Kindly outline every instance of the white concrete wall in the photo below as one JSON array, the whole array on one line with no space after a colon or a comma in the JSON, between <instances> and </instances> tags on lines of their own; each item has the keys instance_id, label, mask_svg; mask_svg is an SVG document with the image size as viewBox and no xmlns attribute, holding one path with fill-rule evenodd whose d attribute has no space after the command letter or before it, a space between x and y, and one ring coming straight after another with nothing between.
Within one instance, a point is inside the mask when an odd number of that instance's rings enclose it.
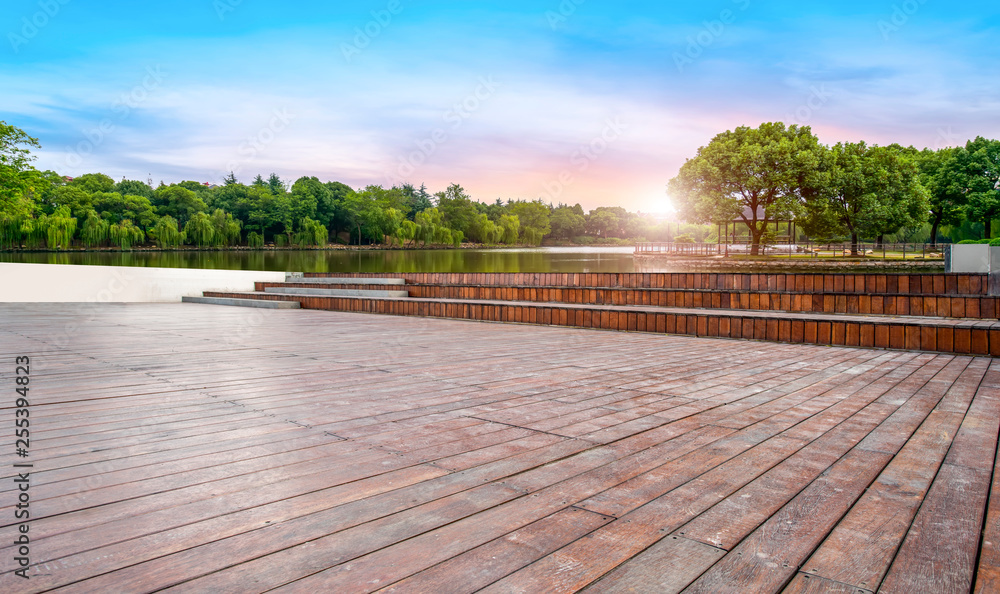
<instances>
[{"instance_id":1,"label":"white concrete wall","mask_svg":"<svg viewBox=\"0 0 1000 594\"><path fill-rule=\"evenodd\" d=\"M255 281L281 282L285 280L285 272L274 272L105 266L0 263L0 302L106 302L129 303L180 302L182 296L200 296L205 290L232 291L253 291Z\"/></svg>"},{"instance_id":2,"label":"white concrete wall","mask_svg":"<svg viewBox=\"0 0 1000 594\"><path fill-rule=\"evenodd\" d=\"M983 244L955 244L950 246L949 258L947 272L958 273L979 273L1000 272L1000 270L991 270L991 251L1000 252L1000 248L990 246Z\"/></svg>"}]
</instances>

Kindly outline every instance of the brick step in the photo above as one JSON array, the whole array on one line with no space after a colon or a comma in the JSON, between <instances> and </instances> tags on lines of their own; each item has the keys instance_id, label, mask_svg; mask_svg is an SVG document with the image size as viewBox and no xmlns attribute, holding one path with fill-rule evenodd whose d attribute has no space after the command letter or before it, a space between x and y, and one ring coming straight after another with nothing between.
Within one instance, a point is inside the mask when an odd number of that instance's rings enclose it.
<instances>
[{"instance_id":1,"label":"brick step","mask_svg":"<svg viewBox=\"0 0 1000 594\"><path fill-rule=\"evenodd\" d=\"M288 277L289 281L297 283L327 285L390 285L394 286L403 285L406 283L405 279L399 278L367 277L347 277L325 276L309 276L314 273L310 273L302 277Z\"/></svg>"},{"instance_id":2,"label":"brick step","mask_svg":"<svg viewBox=\"0 0 1000 594\"><path fill-rule=\"evenodd\" d=\"M393 298L405 298L409 296L408 291L404 290L399 291L387 290L360 289L342 288L333 289L312 287L293 287L280 284L276 286L269 286L265 287L264 292L269 293L292 294L301 295L315 295L341 297Z\"/></svg>"},{"instance_id":3,"label":"brick step","mask_svg":"<svg viewBox=\"0 0 1000 594\"><path fill-rule=\"evenodd\" d=\"M404 291L409 287L403 283L390 285L354 284L340 283L336 284L320 283L313 283L292 281L280 282L261 282L259 281L254 283L254 290L258 292L264 291L270 287L280 287L310 289L323 290L375 290Z\"/></svg>"},{"instance_id":4,"label":"brick step","mask_svg":"<svg viewBox=\"0 0 1000 594\"><path fill-rule=\"evenodd\" d=\"M807 293L697 289L693 290L677 289L638 288L509 287L481 285L438 285L408 284L410 297L440 299L465 299L546 302L591 305L648 305L664 307L678 307L819 313L928 316L979 319L997 319L1000 315L1000 298L968 295L933 296L889 294L873 295L863 294Z\"/></svg>"},{"instance_id":5,"label":"brick step","mask_svg":"<svg viewBox=\"0 0 1000 594\"><path fill-rule=\"evenodd\" d=\"M1000 356L1000 322L913 317L804 313L789 313L720 309L716 310L638 305L589 305L490 300L463 300L412 298L407 299L389 298L378 299L258 293L234 293L206 292L207 296L276 301L297 301L303 308L340 311L578 327L700 336L751 339L778 342L917 350L921 351Z\"/></svg>"},{"instance_id":6,"label":"brick step","mask_svg":"<svg viewBox=\"0 0 1000 594\"><path fill-rule=\"evenodd\" d=\"M957 273L895 274L881 273L762 273L305 273L306 279L327 278L357 279L380 278L402 279L408 284L506 286L553 286L579 288L647 288L696 289L814 293L850 293L939 296L944 295L989 296L988 275Z\"/></svg>"}]
</instances>

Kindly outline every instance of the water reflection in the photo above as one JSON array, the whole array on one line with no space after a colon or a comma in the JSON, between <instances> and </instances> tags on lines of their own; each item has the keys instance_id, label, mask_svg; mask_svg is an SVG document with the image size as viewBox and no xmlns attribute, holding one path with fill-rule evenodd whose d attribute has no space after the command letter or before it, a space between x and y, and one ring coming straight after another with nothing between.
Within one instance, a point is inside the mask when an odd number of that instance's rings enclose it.
<instances>
[{"instance_id":1,"label":"water reflection","mask_svg":"<svg viewBox=\"0 0 1000 594\"><path fill-rule=\"evenodd\" d=\"M635 272L631 247L597 248L541 248L474 250L339 250L223 251L0 253L0 262L211 269L323 272L550 272L562 273L583 272Z\"/></svg>"}]
</instances>

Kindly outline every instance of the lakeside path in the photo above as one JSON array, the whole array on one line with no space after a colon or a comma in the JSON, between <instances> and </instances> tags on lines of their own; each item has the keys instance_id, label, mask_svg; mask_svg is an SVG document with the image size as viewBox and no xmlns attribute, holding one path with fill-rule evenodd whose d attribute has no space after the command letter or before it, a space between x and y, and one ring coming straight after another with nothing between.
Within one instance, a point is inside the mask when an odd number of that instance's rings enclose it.
<instances>
[{"instance_id":1,"label":"lakeside path","mask_svg":"<svg viewBox=\"0 0 1000 594\"><path fill-rule=\"evenodd\" d=\"M253 310L194 304L133 305L0 304L0 378L6 395L0 405L0 536L0 590L7 592L265 592L574 592L778 592L996 592L1000 586L1000 482L995 470L1000 407L1000 363L992 358L315 311ZM16 577L15 463L30 462L30 580ZM30 456L14 455L15 361L30 356Z\"/></svg>"}]
</instances>

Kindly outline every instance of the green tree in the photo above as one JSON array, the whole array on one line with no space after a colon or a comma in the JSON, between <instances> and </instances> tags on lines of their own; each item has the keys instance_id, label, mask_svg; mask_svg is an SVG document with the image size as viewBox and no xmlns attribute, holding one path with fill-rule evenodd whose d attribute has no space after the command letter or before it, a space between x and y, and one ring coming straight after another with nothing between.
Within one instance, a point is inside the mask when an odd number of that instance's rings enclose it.
<instances>
[{"instance_id":1,"label":"green tree","mask_svg":"<svg viewBox=\"0 0 1000 594\"><path fill-rule=\"evenodd\" d=\"M287 192L286 184L283 182L277 174L272 172L267 180L267 184L273 195L280 195Z\"/></svg>"},{"instance_id":2,"label":"green tree","mask_svg":"<svg viewBox=\"0 0 1000 594\"><path fill-rule=\"evenodd\" d=\"M123 179L114 186L113 191L122 195L134 195L141 196L152 199L154 191L151 187L144 182L136 180L127 180Z\"/></svg>"},{"instance_id":3,"label":"green tree","mask_svg":"<svg viewBox=\"0 0 1000 594\"><path fill-rule=\"evenodd\" d=\"M145 234L142 229L134 225L132 221L127 218L117 223L110 225L108 234L111 242L118 246L123 250L129 251L134 246L142 243L145 239Z\"/></svg>"},{"instance_id":4,"label":"green tree","mask_svg":"<svg viewBox=\"0 0 1000 594\"><path fill-rule=\"evenodd\" d=\"M695 157L685 162L677 176L669 181L668 191L684 217L691 222L712 223L740 219L748 228L752 241L751 254L758 255L762 237L774 220L790 218L801 211L803 201L813 195L821 180L816 177L824 149L808 127L786 126L780 123L764 123L757 128L742 127L719 134L706 146L700 148Z\"/></svg>"},{"instance_id":5,"label":"green tree","mask_svg":"<svg viewBox=\"0 0 1000 594\"><path fill-rule=\"evenodd\" d=\"M190 240L199 247L206 247L214 245L215 235L215 227L210 216L203 212L198 212L191 216L184 228L185 237Z\"/></svg>"},{"instance_id":6,"label":"green tree","mask_svg":"<svg viewBox=\"0 0 1000 594\"><path fill-rule=\"evenodd\" d=\"M109 240L110 226L109 222L101 218L99 214L93 210L88 210L85 215L85 219L80 231L81 238L85 246L89 248L99 246Z\"/></svg>"},{"instance_id":7,"label":"green tree","mask_svg":"<svg viewBox=\"0 0 1000 594\"><path fill-rule=\"evenodd\" d=\"M582 214L578 214L574 207L570 207L565 205L561 205L553 210L550 218L551 232L552 236L561 239L570 239L581 235L585 232L586 219Z\"/></svg>"},{"instance_id":8,"label":"green tree","mask_svg":"<svg viewBox=\"0 0 1000 594\"><path fill-rule=\"evenodd\" d=\"M233 218L232 214L224 212L222 209L215 209L211 215L211 219L214 230L213 240L215 245L220 246L231 246L239 243L241 236L241 222Z\"/></svg>"},{"instance_id":9,"label":"green tree","mask_svg":"<svg viewBox=\"0 0 1000 594\"><path fill-rule=\"evenodd\" d=\"M980 137L967 143L966 147L958 152L952 165L951 176L955 183L954 191L962 191L966 198L965 212L969 219L983 224L985 238L992 239L992 220L1000 217L1000 140L990 140Z\"/></svg>"},{"instance_id":10,"label":"green tree","mask_svg":"<svg viewBox=\"0 0 1000 594\"><path fill-rule=\"evenodd\" d=\"M508 211L519 219L521 238L524 243L531 245L540 245L542 238L551 232L550 217L550 209L542 200L530 201L518 201L509 205Z\"/></svg>"},{"instance_id":11,"label":"green tree","mask_svg":"<svg viewBox=\"0 0 1000 594\"><path fill-rule=\"evenodd\" d=\"M400 225L405 217L401 208L405 205L405 199L399 188L395 188L387 190L379 186L372 185L359 192L352 193L345 201L344 208L346 216L353 230L356 230L359 244L365 239L379 243L383 243L387 237L396 236Z\"/></svg>"},{"instance_id":12,"label":"green tree","mask_svg":"<svg viewBox=\"0 0 1000 594\"><path fill-rule=\"evenodd\" d=\"M57 209L52 215L43 215L38 222L40 228L45 230L47 247L51 249L68 249L77 227L77 219L71 216L69 207L64 206Z\"/></svg>"},{"instance_id":13,"label":"green tree","mask_svg":"<svg viewBox=\"0 0 1000 594\"><path fill-rule=\"evenodd\" d=\"M496 224L498 229L500 238L499 241L508 245L512 245L516 244L521 236L521 222L516 215L511 214L507 214L500 217Z\"/></svg>"},{"instance_id":14,"label":"green tree","mask_svg":"<svg viewBox=\"0 0 1000 594\"><path fill-rule=\"evenodd\" d=\"M429 193L427 192L426 185L422 184L420 188L416 189L412 184L405 184L400 187L401 193L405 196L407 204L409 208L406 214L407 218L412 221L417 213L434 206Z\"/></svg>"},{"instance_id":15,"label":"green tree","mask_svg":"<svg viewBox=\"0 0 1000 594\"><path fill-rule=\"evenodd\" d=\"M86 192L91 193L115 192L115 183L113 179L105 174L97 173L88 173L75 178L68 184L80 188Z\"/></svg>"},{"instance_id":16,"label":"green tree","mask_svg":"<svg viewBox=\"0 0 1000 594\"><path fill-rule=\"evenodd\" d=\"M93 208L99 212L103 218L113 223L119 223L128 219L132 225L137 223L142 230L150 229L157 221L158 217L151 202L144 197L131 195L125 196L112 192L92 194Z\"/></svg>"},{"instance_id":17,"label":"green tree","mask_svg":"<svg viewBox=\"0 0 1000 594\"><path fill-rule=\"evenodd\" d=\"M917 162L920 172L921 183L927 191L929 199L931 229L930 238L931 244L936 244L939 228L943 225L950 226L960 224L964 217L964 207L967 202L963 184L957 179L956 157L962 148L947 148L936 151L925 149L920 153Z\"/></svg>"},{"instance_id":18,"label":"green tree","mask_svg":"<svg viewBox=\"0 0 1000 594\"><path fill-rule=\"evenodd\" d=\"M192 215L198 212L207 212L208 208L207 204L193 191L177 185L159 187L153 194L151 201L158 215L176 218L179 226L183 227Z\"/></svg>"},{"instance_id":19,"label":"green tree","mask_svg":"<svg viewBox=\"0 0 1000 594\"><path fill-rule=\"evenodd\" d=\"M436 193L437 201L437 208L442 214L444 218L444 224L449 228L462 231L466 235L475 235L474 227L479 213L471 198L459 184L451 184L445 191Z\"/></svg>"},{"instance_id":20,"label":"green tree","mask_svg":"<svg viewBox=\"0 0 1000 594\"><path fill-rule=\"evenodd\" d=\"M179 230L178 221L170 216L162 216L151 231L151 235L154 239L157 246L162 249L176 247L182 244L186 238L185 233Z\"/></svg>"},{"instance_id":21,"label":"green tree","mask_svg":"<svg viewBox=\"0 0 1000 594\"><path fill-rule=\"evenodd\" d=\"M828 235L835 232L850 235L853 254L858 254L858 243L861 236L876 238L904 227L923 223L926 219L929 206L924 188L919 182L919 171L915 162L897 145L882 147L856 143L839 143L830 149L822 164L825 186L821 193L808 202L809 215L804 226L805 230L812 235Z\"/></svg>"},{"instance_id":22,"label":"green tree","mask_svg":"<svg viewBox=\"0 0 1000 594\"><path fill-rule=\"evenodd\" d=\"M11 234L14 227L20 227L20 220L32 216L34 209L34 196L38 188L44 181L31 164L35 157L30 152L30 148L41 148L38 139L29 136L22 130L0 120L0 225L9 226Z\"/></svg>"},{"instance_id":23,"label":"green tree","mask_svg":"<svg viewBox=\"0 0 1000 594\"><path fill-rule=\"evenodd\" d=\"M291 194L292 216L294 220L301 220L305 218L312 218L324 225L329 225L332 209L328 206L332 199L330 190L315 177L301 177L292 185ZM324 207L321 212L320 207L322 203Z\"/></svg>"}]
</instances>

